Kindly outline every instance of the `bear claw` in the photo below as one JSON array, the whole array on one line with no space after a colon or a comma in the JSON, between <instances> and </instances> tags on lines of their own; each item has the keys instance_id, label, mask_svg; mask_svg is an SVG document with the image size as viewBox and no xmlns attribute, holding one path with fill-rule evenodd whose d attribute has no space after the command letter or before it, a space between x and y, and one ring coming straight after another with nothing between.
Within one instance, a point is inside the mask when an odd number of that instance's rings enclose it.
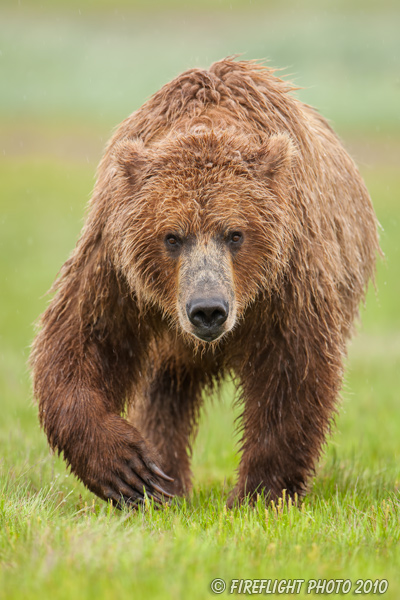
<instances>
[{"instance_id":1,"label":"bear claw","mask_svg":"<svg viewBox=\"0 0 400 600\"><path fill-rule=\"evenodd\" d=\"M152 470L155 475L169 482L173 482L175 480L174 479L165 474L158 466L153 463L148 463L148 467Z\"/></svg>"}]
</instances>

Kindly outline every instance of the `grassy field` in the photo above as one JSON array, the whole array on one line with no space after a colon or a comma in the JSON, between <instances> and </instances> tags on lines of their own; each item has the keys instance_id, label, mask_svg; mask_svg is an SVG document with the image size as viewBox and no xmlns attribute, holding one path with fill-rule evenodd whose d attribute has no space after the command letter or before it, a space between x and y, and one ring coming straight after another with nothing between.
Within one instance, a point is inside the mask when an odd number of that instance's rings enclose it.
<instances>
[{"instance_id":1,"label":"grassy field","mask_svg":"<svg viewBox=\"0 0 400 600\"><path fill-rule=\"evenodd\" d=\"M396 3L370 4L340 3L334 12L310 1L300 13L293 4L234 2L230 10L221 2L215 10L200 11L178 10L184 4L174 1L174 11L146 13L136 1L137 12L123 3L119 12L104 0L96 13L92 2L50 5L27 3L26 11L9 3L0 20L2 94L0 108L0 386L0 599L66 598L211 598L210 582L215 578L231 579L352 579L354 592L357 579L389 580L385 598L400 597L400 429L399 406L400 340L400 246L399 237L400 209L399 12ZM62 460L50 454L32 401L27 363L34 322L47 303L45 292L74 245L83 221L84 207L92 189L95 167L111 128L172 76L188 66L204 64L233 52L246 52L246 58L269 57L275 66L288 66L297 84L307 86L298 95L322 109L357 157L382 225L381 244L387 258L378 265L377 293L371 288L359 333L350 347L342 404L335 429L303 506L266 508L264 502L227 512L224 505L238 462L235 446L233 391L226 385L221 398L207 404L194 455L195 486L192 497L155 512L150 505L137 513L119 512L99 501L68 473Z\"/></svg>"}]
</instances>

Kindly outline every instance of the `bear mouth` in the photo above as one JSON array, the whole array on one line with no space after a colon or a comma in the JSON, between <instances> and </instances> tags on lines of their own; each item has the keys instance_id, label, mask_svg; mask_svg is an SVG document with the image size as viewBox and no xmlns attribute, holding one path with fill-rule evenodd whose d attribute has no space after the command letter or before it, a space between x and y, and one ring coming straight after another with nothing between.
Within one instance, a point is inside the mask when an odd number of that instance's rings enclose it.
<instances>
[{"instance_id":1,"label":"bear mouth","mask_svg":"<svg viewBox=\"0 0 400 600\"><path fill-rule=\"evenodd\" d=\"M220 328L217 330L210 331L209 329L203 330L204 329L198 330L200 329L192 330L192 332L193 336L205 342L212 342L222 337L225 332L225 328Z\"/></svg>"}]
</instances>

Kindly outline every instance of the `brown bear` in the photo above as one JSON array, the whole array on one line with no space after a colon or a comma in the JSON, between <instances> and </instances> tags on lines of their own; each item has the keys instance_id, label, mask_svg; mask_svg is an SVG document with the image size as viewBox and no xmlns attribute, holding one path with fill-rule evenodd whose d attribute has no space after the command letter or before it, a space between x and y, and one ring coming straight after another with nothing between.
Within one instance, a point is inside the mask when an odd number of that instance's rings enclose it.
<instances>
[{"instance_id":1,"label":"brown bear","mask_svg":"<svg viewBox=\"0 0 400 600\"><path fill-rule=\"evenodd\" d=\"M81 238L55 284L55 296L42 317L41 327L33 346L34 393L39 402L40 419L52 448L62 452L71 469L93 493L118 505L141 503L146 495L158 503L170 497L187 493L191 486L190 453L204 392L233 375L243 401L241 455L238 479L229 504L263 493L274 501L285 489L288 496L303 495L327 434L341 384L346 344L369 280L373 276L378 245L377 224L369 196L357 168L328 124L314 109L293 97L291 87L270 69L255 62L224 59L206 70L190 69L166 85L120 125L108 146L98 169L98 177Z\"/></svg>"}]
</instances>

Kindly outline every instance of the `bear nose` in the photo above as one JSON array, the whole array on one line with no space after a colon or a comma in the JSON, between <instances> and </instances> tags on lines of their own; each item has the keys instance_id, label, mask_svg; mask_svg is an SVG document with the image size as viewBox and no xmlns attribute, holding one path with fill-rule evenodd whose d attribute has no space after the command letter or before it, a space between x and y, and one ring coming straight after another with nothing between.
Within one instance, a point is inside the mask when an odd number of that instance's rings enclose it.
<instances>
[{"instance_id":1,"label":"bear nose","mask_svg":"<svg viewBox=\"0 0 400 600\"><path fill-rule=\"evenodd\" d=\"M195 298L187 303L186 308L188 317L191 323L197 328L203 331L209 335L219 330L219 329L227 319L229 312L229 305L225 300L218 298Z\"/></svg>"}]
</instances>

